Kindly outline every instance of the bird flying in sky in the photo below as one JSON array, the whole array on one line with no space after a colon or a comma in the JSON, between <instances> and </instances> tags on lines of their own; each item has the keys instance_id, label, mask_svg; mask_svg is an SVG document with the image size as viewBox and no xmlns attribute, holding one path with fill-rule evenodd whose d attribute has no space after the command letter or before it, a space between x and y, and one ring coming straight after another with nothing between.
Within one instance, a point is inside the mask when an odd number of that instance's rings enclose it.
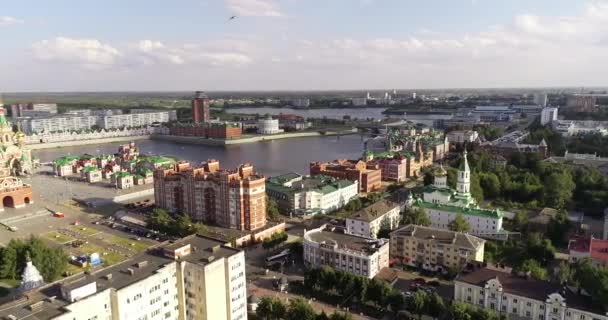
<instances>
[{"instance_id":1,"label":"bird flying in sky","mask_svg":"<svg viewBox=\"0 0 608 320\"><path fill-rule=\"evenodd\" d=\"M233 20L238 17L236 16L232 16L227 20L229 21Z\"/></svg>"}]
</instances>

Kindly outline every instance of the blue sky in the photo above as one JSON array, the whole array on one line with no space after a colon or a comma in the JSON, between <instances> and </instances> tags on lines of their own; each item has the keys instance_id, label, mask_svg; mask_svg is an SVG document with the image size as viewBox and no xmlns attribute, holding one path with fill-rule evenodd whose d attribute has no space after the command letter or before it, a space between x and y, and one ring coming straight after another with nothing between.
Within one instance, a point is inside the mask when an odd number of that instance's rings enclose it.
<instances>
[{"instance_id":1,"label":"blue sky","mask_svg":"<svg viewBox=\"0 0 608 320\"><path fill-rule=\"evenodd\" d=\"M175 90L251 90L403 88L559 86L606 86L604 78L608 67L604 57L608 56L608 0L594 0L308 0L115 0L93 1L60 0L46 1L21 0L17 1L0 0L0 37L3 43L0 52L0 91ZM239 16L234 20L226 20L233 15Z\"/></svg>"}]
</instances>

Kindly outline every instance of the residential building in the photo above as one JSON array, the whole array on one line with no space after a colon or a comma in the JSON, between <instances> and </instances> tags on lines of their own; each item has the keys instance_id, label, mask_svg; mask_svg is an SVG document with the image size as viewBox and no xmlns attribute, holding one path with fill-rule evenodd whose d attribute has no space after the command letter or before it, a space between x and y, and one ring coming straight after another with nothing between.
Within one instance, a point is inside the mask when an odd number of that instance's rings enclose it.
<instances>
[{"instance_id":1,"label":"residential building","mask_svg":"<svg viewBox=\"0 0 608 320\"><path fill-rule=\"evenodd\" d=\"M565 137L584 135L589 135L598 134L604 136L608 135L608 121L580 120L557 120L552 122L552 126L553 130Z\"/></svg>"},{"instance_id":2,"label":"residential building","mask_svg":"<svg viewBox=\"0 0 608 320\"><path fill-rule=\"evenodd\" d=\"M597 98L593 95L588 95L576 94L574 95L568 96L567 101L566 108L571 109L577 112L591 112L595 111L595 107L597 102Z\"/></svg>"},{"instance_id":3,"label":"residential building","mask_svg":"<svg viewBox=\"0 0 608 320\"><path fill-rule=\"evenodd\" d=\"M11 118L26 117L32 117L49 116L57 113L57 104L45 103L20 103L11 105Z\"/></svg>"},{"instance_id":4,"label":"residential building","mask_svg":"<svg viewBox=\"0 0 608 320\"><path fill-rule=\"evenodd\" d=\"M130 173L126 171L116 171L118 172L114 172L111 176L111 181L115 184L116 188L121 189L129 189L133 187L134 185L134 176Z\"/></svg>"},{"instance_id":5,"label":"residential building","mask_svg":"<svg viewBox=\"0 0 608 320\"><path fill-rule=\"evenodd\" d=\"M371 152L375 155L385 157L397 154L401 154L405 156L416 154L421 150L427 158L427 153L431 152L431 156L430 162L439 161L445 158L450 149L448 138L444 136L442 132L425 128L420 128L408 126L405 127L387 130L386 134L380 135L365 141L364 149Z\"/></svg>"},{"instance_id":6,"label":"residential building","mask_svg":"<svg viewBox=\"0 0 608 320\"><path fill-rule=\"evenodd\" d=\"M577 238L569 240L569 262L573 263L583 259L589 259L594 266L599 267L608 267L608 240L597 239L593 237L588 238Z\"/></svg>"},{"instance_id":7,"label":"residential building","mask_svg":"<svg viewBox=\"0 0 608 320\"><path fill-rule=\"evenodd\" d=\"M310 99L308 98L297 98L289 101L289 104L294 107L299 108L308 108L310 105Z\"/></svg>"},{"instance_id":8,"label":"residential building","mask_svg":"<svg viewBox=\"0 0 608 320\"><path fill-rule=\"evenodd\" d=\"M379 231L383 228L390 230L393 230L398 227L401 217L399 204L388 200L381 200L360 210L349 217L346 218L346 228L345 233L363 237L376 239Z\"/></svg>"},{"instance_id":9,"label":"residential building","mask_svg":"<svg viewBox=\"0 0 608 320\"><path fill-rule=\"evenodd\" d=\"M295 173L290 173L283 175L271 178L266 181L266 192L269 198L276 201L281 212L288 214L294 213L300 215L320 213L327 213L341 208L358 195L358 181L342 180L328 176L320 175L310 176L306 177Z\"/></svg>"},{"instance_id":10,"label":"residential building","mask_svg":"<svg viewBox=\"0 0 608 320\"><path fill-rule=\"evenodd\" d=\"M372 159L370 162L376 165L380 168L381 172L381 180L384 181L403 182L407 180L408 176L408 159L410 162L412 158L409 158L402 155L396 155L391 158L386 158Z\"/></svg>"},{"instance_id":11,"label":"residential building","mask_svg":"<svg viewBox=\"0 0 608 320\"><path fill-rule=\"evenodd\" d=\"M422 226L412 225L408 225L390 233L390 258L396 260L401 264L436 272L445 272L453 270L461 270L468 264L472 262L483 262L485 240L479 238L469 234Z\"/></svg>"},{"instance_id":12,"label":"residential building","mask_svg":"<svg viewBox=\"0 0 608 320\"><path fill-rule=\"evenodd\" d=\"M95 166L86 166L81 172L81 173L84 179L89 183L94 183L102 181L102 175L101 170L100 170Z\"/></svg>"},{"instance_id":13,"label":"residential building","mask_svg":"<svg viewBox=\"0 0 608 320\"><path fill-rule=\"evenodd\" d=\"M508 122L512 121L513 115L517 112L508 106L477 106L472 112L474 115L479 116L480 121L485 122Z\"/></svg>"},{"instance_id":14,"label":"residential building","mask_svg":"<svg viewBox=\"0 0 608 320\"><path fill-rule=\"evenodd\" d=\"M335 269L371 279L379 273L381 269L389 267L389 242L383 239L376 240L368 238L345 234L344 231L332 226L324 225L319 228L304 231L304 240L303 244L304 264L310 267L320 267L326 265Z\"/></svg>"},{"instance_id":15,"label":"residential building","mask_svg":"<svg viewBox=\"0 0 608 320\"><path fill-rule=\"evenodd\" d=\"M186 136L192 136L203 137L209 139L233 139L240 138L242 132L240 124L235 122L205 122L207 123L194 124L196 123L186 124L178 123L169 127L169 135Z\"/></svg>"},{"instance_id":16,"label":"residential building","mask_svg":"<svg viewBox=\"0 0 608 320\"><path fill-rule=\"evenodd\" d=\"M128 114L123 114L100 116L97 124L100 128L107 129L112 129L130 127L143 127L156 124L166 123L177 120L176 112L175 110L161 111L144 111L140 112L132 112Z\"/></svg>"},{"instance_id":17,"label":"residential building","mask_svg":"<svg viewBox=\"0 0 608 320\"><path fill-rule=\"evenodd\" d=\"M524 141L528 136L530 132L520 131L514 131L489 142L483 143L481 146L490 151L491 153L500 155L506 158L510 158L515 153L537 153L540 157L544 159L548 157L548 146L545 140L543 138L538 144L524 143Z\"/></svg>"},{"instance_id":18,"label":"residential building","mask_svg":"<svg viewBox=\"0 0 608 320\"><path fill-rule=\"evenodd\" d=\"M447 140L451 143L463 144L465 143L469 144L471 143L475 143L479 138L477 131L471 130L455 130L457 131L452 131L447 134Z\"/></svg>"},{"instance_id":19,"label":"residential building","mask_svg":"<svg viewBox=\"0 0 608 320\"><path fill-rule=\"evenodd\" d=\"M196 124L203 122L204 123L211 121L210 112L210 101L207 95L200 91L196 91L194 97L191 102L192 116L193 122Z\"/></svg>"},{"instance_id":20,"label":"residential building","mask_svg":"<svg viewBox=\"0 0 608 320\"><path fill-rule=\"evenodd\" d=\"M258 133L267 135L268 134L275 134L283 132L283 130L279 128L279 119L266 118L264 119L259 119L258 122Z\"/></svg>"},{"instance_id":21,"label":"residential building","mask_svg":"<svg viewBox=\"0 0 608 320\"><path fill-rule=\"evenodd\" d=\"M245 261L244 252L224 245L223 242L202 236L194 235L170 243L166 243L155 249L135 256L122 263L68 280L62 283L52 284L43 290L36 290L35 294L28 294L28 309L21 303L5 304L0 312L2 319L47 319L62 320L85 319L115 319L120 320L153 319L218 319L247 320L247 307Z\"/></svg>"},{"instance_id":22,"label":"residential building","mask_svg":"<svg viewBox=\"0 0 608 320\"><path fill-rule=\"evenodd\" d=\"M450 188L447 183L447 171L441 167L435 175L433 184L426 186L423 190L422 197L417 199L408 199L408 205L420 208L425 211L431 222L431 227L442 229L448 229L450 224L458 215L462 215L464 219L469 223L470 228L469 232L474 235L485 238L497 238L501 239L507 236L502 227L503 215L497 208L493 210L480 208L471 194L470 185L470 169L468 163L466 149L463 155L463 160L457 172L456 190Z\"/></svg>"},{"instance_id":23,"label":"residential building","mask_svg":"<svg viewBox=\"0 0 608 320\"><path fill-rule=\"evenodd\" d=\"M345 160L341 159L330 162L323 163L319 162L313 162L309 164L310 175L317 175L319 174L331 176L340 179L344 179L358 182L359 190L360 192L365 193L376 191L380 189L381 185L381 169L367 165L366 161L356 160Z\"/></svg>"},{"instance_id":24,"label":"residential building","mask_svg":"<svg viewBox=\"0 0 608 320\"><path fill-rule=\"evenodd\" d=\"M547 94L545 93L535 93L534 96L534 104L543 108L547 106Z\"/></svg>"},{"instance_id":25,"label":"residential building","mask_svg":"<svg viewBox=\"0 0 608 320\"><path fill-rule=\"evenodd\" d=\"M505 315L510 319L557 320L608 320L608 313L589 304L588 300L556 284L513 273L508 269L489 266L476 268L472 272L463 273L455 279L454 292L454 300L460 302L467 303L477 307L491 310L501 315Z\"/></svg>"},{"instance_id":26,"label":"residential building","mask_svg":"<svg viewBox=\"0 0 608 320\"><path fill-rule=\"evenodd\" d=\"M220 169L220 163L216 160L209 160L196 169L186 162L181 162L174 165L169 169L158 168L154 173L155 204L171 212L180 212L188 215L195 221L202 221L216 224L222 227L231 228L239 230L255 230L263 227L266 223L266 203L265 180L264 176L256 174L251 164L244 164L233 170Z\"/></svg>"},{"instance_id":27,"label":"residential building","mask_svg":"<svg viewBox=\"0 0 608 320\"><path fill-rule=\"evenodd\" d=\"M541 110L541 114L540 123L542 125L550 124L554 121L558 121L558 108L552 107L545 107Z\"/></svg>"}]
</instances>

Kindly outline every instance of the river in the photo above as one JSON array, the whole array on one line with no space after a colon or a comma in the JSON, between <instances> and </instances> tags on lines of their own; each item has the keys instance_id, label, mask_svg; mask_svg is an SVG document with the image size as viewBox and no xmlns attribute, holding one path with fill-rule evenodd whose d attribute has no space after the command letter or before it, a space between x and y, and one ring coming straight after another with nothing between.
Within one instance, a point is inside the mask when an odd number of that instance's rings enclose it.
<instances>
[{"instance_id":1,"label":"river","mask_svg":"<svg viewBox=\"0 0 608 320\"><path fill-rule=\"evenodd\" d=\"M233 168L242 163L248 162L254 165L257 171L267 176L273 176L289 172L308 174L309 163L315 161L327 161L337 159L352 159L361 157L363 146L363 138L359 135L351 135L347 136L313 137L278 140L221 147L185 144L179 144L167 141L143 140L136 142L141 154L163 155L176 157L197 164L208 159L218 159L222 168ZM65 155L116 153L120 143L109 144L80 146L50 149L34 150L33 154L43 162L48 162Z\"/></svg>"},{"instance_id":2,"label":"river","mask_svg":"<svg viewBox=\"0 0 608 320\"><path fill-rule=\"evenodd\" d=\"M281 113L286 114L294 114L306 118L321 118L325 117L331 119L342 119L346 115L353 117L351 118L365 119L369 118L382 119L386 117L381 113L386 109L382 108L339 108L317 109L303 109L281 108L261 107L259 108L229 108L224 110L229 113L252 114L256 114L265 115L263 114L278 115Z\"/></svg>"}]
</instances>

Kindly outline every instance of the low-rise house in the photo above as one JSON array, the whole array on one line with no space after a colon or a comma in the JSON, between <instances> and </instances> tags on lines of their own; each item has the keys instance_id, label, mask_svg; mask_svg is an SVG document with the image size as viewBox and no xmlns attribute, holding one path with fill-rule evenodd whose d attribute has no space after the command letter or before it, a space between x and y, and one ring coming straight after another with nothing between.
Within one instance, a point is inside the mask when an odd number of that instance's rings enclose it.
<instances>
[{"instance_id":1,"label":"low-rise house","mask_svg":"<svg viewBox=\"0 0 608 320\"><path fill-rule=\"evenodd\" d=\"M460 275L454 282L454 300L460 302L467 303L477 307L487 309L506 316L510 319L555 320L608 320L608 315L605 310L591 304L584 298L554 283L534 279L528 276L515 274L509 269L488 266L486 267L477 267L471 271Z\"/></svg>"},{"instance_id":2,"label":"low-rise house","mask_svg":"<svg viewBox=\"0 0 608 320\"><path fill-rule=\"evenodd\" d=\"M400 217L400 205L388 200L381 200L360 210L346 219L346 233L364 237L377 238L378 233L382 228L386 228L389 230L393 230L399 225Z\"/></svg>"},{"instance_id":3,"label":"low-rise house","mask_svg":"<svg viewBox=\"0 0 608 320\"><path fill-rule=\"evenodd\" d=\"M100 170L95 166L87 166L82 169L81 174L86 181L90 183L93 183L102 181L102 175L101 170Z\"/></svg>"},{"instance_id":4,"label":"low-rise house","mask_svg":"<svg viewBox=\"0 0 608 320\"><path fill-rule=\"evenodd\" d=\"M608 240L596 239L592 237L590 238L578 238L570 240L568 248L569 250L569 262L573 263L583 259L589 259L594 266L599 267L603 266L608 268Z\"/></svg>"},{"instance_id":5,"label":"low-rise house","mask_svg":"<svg viewBox=\"0 0 608 320\"><path fill-rule=\"evenodd\" d=\"M370 238L348 235L338 228L331 226L324 225L319 228L310 230L304 232L303 252L305 265L312 267L320 267L326 265L338 270L369 278L370 279L374 277L384 268L389 266L389 242L382 239L375 240Z\"/></svg>"},{"instance_id":6,"label":"low-rise house","mask_svg":"<svg viewBox=\"0 0 608 320\"><path fill-rule=\"evenodd\" d=\"M133 179L133 175L127 172L123 171L117 171L119 172L115 172L112 176L112 181L118 189L128 189L133 187L134 183Z\"/></svg>"},{"instance_id":7,"label":"low-rise house","mask_svg":"<svg viewBox=\"0 0 608 320\"><path fill-rule=\"evenodd\" d=\"M53 170L56 176L69 176L73 174L73 166L75 165L79 158L78 157L70 156L65 156L60 158L53 161Z\"/></svg>"},{"instance_id":8,"label":"low-rise house","mask_svg":"<svg viewBox=\"0 0 608 320\"><path fill-rule=\"evenodd\" d=\"M134 176L134 184L137 185L152 184L153 182L153 171L149 169L145 168L144 168L137 170L137 171Z\"/></svg>"},{"instance_id":9,"label":"low-rise house","mask_svg":"<svg viewBox=\"0 0 608 320\"><path fill-rule=\"evenodd\" d=\"M426 270L439 272L456 271L460 271L468 264L472 262L483 262L484 254L485 240L468 234L435 228L413 225L408 225L395 231L390 234L390 258L404 265L420 268Z\"/></svg>"}]
</instances>

